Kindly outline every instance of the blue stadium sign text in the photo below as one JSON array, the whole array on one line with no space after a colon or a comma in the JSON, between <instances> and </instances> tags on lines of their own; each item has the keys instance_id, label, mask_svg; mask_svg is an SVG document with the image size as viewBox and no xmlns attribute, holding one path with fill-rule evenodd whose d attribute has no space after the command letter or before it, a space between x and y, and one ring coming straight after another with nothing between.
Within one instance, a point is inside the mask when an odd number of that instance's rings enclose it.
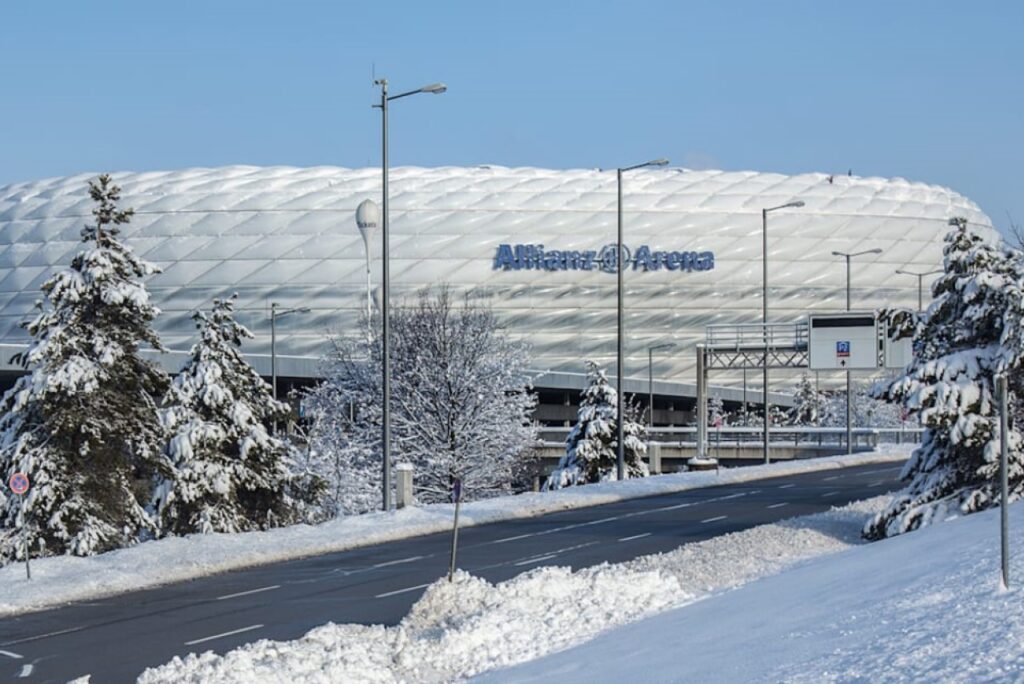
<instances>
[{"instance_id":1,"label":"blue stadium sign text","mask_svg":"<svg viewBox=\"0 0 1024 684\"><path fill-rule=\"evenodd\" d=\"M493 270L593 271L598 270L610 273L617 273L617 253L616 244L612 243L598 250L546 250L542 244L499 244L493 263ZM632 265L632 270L655 271L663 269L670 271L711 271L715 265L713 252L675 251L652 250L648 245L641 245L633 254L628 247L623 245L623 260L627 269Z\"/></svg>"}]
</instances>

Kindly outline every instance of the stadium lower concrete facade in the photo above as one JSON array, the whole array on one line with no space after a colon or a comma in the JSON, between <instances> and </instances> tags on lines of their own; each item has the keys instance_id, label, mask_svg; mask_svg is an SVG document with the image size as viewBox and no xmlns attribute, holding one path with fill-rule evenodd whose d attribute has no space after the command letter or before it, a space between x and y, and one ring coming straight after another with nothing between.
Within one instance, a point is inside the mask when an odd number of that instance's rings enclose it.
<instances>
[{"instance_id":1,"label":"stadium lower concrete facade","mask_svg":"<svg viewBox=\"0 0 1024 684\"><path fill-rule=\"evenodd\" d=\"M670 342L676 347L654 354L656 423L687 422L694 386L694 349L709 324L758 323L761 315L761 209L800 200L805 206L771 213L768 234L769 298L773 321L798 321L810 311L837 311L845 307L846 265L831 252L882 251L853 261L852 307L917 306L917 280L896 270L929 271L941 266L942 240L954 216L990 229L991 221L973 202L946 188L895 179L669 169L642 169L624 176L626 390L646 395L648 387L648 347ZM269 375L270 304L311 310L281 318L277 324L278 370L286 385L313 381L328 334L354 334L367 303L366 255L353 214L363 200L380 201L380 170L238 166L113 175L135 216L122 235L138 254L163 269L147 283L162 313L155 326L171 353L162 362L174 371L195 338L191 313L237 291L240 320L257 335L244 349L259 371ZM399 168L391 170L391 268L394 302L399 305L424 288L442 284L481 296L498 314L509 334L530 342L542 403L538 417L552 424L571 419L586 359L598 360L615 373L615 294L616 176L614 171L487 167ZM27 340L19 324L30 316L44 281L80 248L79 229L92 217L86 182L97 174L19 183L0 188L0 350L7 373L18 371L7 361ZM742 376L719 373L711 377L715 392L731 403L742 400ZM371 240L371 288L380 285L380 235ZM779 375L778 400L783 403L795 377ZM758 373L749 373L749 399L759 400Z\"/></svg>"}]
</instances>

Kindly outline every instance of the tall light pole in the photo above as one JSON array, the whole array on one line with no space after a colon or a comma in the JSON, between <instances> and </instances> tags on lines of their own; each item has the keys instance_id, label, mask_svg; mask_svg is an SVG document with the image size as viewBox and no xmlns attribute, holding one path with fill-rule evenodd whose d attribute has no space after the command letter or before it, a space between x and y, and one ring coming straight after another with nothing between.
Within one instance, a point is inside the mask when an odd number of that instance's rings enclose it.
<instances>
[{"instance_id":1,"label":"tall light pole","mask_svg":"<svg viewBox=\"0 0 1024 684\"><path fill-rule=\"evenodd\" d=\"M278 302L271 302L271 361L272 395L276 401L278 397L277 384L276 341L276 324L277 318L294 313L308 313L312 310L307 307L280 309ZM273 430L276 434L277 425L276 420L273 426Z\"/></svg>"},{"instance_id":2,"label":"tall light pole","mask_svg":"<svg viewBox=\"0 0 1024 684\"><path fill-rule=\"evenodd\" d=\"M918 310L919 312L923 311L923 278L927 276L942 273L943 269L938 269L925 272L914 272L902 269L897 269L894 273L913 276L918 278Z\"/></svg>"},{"instance_id":3,"label":"tall light pole","mask_svg":"<svg viewBox=\"0 0 1024 684\"><path fill-rule=\"evenodd\" d=\"M839 251L833 251L831 255L845 258L846 266L846 311L851 311L851 260L856 257L867 255L877 255L882 253L881 249L876 248L853 253L847 253ZM852 441L852 388L851 371L847 369L846 374L846 430L847 454L853 454Z\"/></svg>"},{"instance_id":4,"label":"tall light pole","mask_svg":"<svg viewBox=\"0 0 1024 684\"><path fill-rule=\"evenodd\" d=\"M623 282L625 263L623 244L623 221L622 180L624 172L651 166L663 166L669 163L668 159L661 158L632 166L617 169L617 243L616 260L617 282L617 467L617 481L625 480L624 419L624 402L623 387L624 365L624 295Z\"/></svg>"},{"instance_id":5,"label":"tall light pole","mask_svg":"<svg viewBox=\"0 0 1024 684\"><path fill-rule=\"evenodd\" d=\"M677 347L676 343L662 343L664 344L653 345L648 347L649 359L649 371L648 375L649 385L649 429L653 429L653 352L670 349Z\"/></svg>"},{"instance_id":6,"label":"tall light pole","mask_svg":"<svg viewBox=\"0 0 1024 684\"><path fill-rule=\"evenodd\" d=\"M355 217L357 225L364 243L366 286L366 304L367 326L368 331L372 329L371 324L372 310L371 273L371 258L370 239L379 222L380 212L378 205L368 198L360 203L356 210Z\"/></svg>"},{"instance_id":7,"label":"tall light pole","mask_svg":"<svg viewBox=\"0 0 1024 684\"><path fill-rule=\"evenodd\" d=\"M781 205L762 209L762 247L763 251L762 260L762 311L764 346L765 344L763 371L763 396L764 418L763 436L764 440L763 449L763 456L765 464L770 463L770 449L769 445L770 433L769 371L769 341L768 314L768 214L774 211L789 208L799 208L804 206L804 202L798 200Z\"/></svg>"},{"instance_id":8,"label":"tall light pole","mask_svg":"<svg viewBox=\"0 0 1024 684\"><path fill-rule=\"evenodd\" d=\"M378 79L373 82L381 88L380 103L372 106L381 110L382 116L382 281L381 303L382 323L382 471L383 510L387 512L390 508L390 338L389 320L389 214L388 191L388 103L394 100L421 93L442 94L448 89L444 83L436 83L392 96L388 95L388 79Z\"/></svg>"}]
</instances>

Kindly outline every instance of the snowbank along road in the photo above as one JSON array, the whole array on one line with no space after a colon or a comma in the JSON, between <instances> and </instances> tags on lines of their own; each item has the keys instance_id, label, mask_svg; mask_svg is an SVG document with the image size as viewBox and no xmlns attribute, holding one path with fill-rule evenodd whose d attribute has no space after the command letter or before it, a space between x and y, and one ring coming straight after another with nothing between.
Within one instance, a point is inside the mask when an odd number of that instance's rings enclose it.
<instances>
[{"instance_id":1,"label":"snowbank along road","mask_svg":"<svg viewBox=\"0 0 1024 684\"><path fill-rule=\"evenodd\" d=\"M91 673L93 682L132 681L145 668L190 652L212 650L220 653L258 638L293 639L326 622L396 624L427 586L448 570L449 534L437 534L249 569L6 619L0 625L0 677L13 681L63 682ZM460 534L459 568L494 582L542 565L585 567L606 561L619 562L781 519L817 512L894 489L900 463L873 464L680 492L468 528Z\"/></svg>"}]
</instances>

